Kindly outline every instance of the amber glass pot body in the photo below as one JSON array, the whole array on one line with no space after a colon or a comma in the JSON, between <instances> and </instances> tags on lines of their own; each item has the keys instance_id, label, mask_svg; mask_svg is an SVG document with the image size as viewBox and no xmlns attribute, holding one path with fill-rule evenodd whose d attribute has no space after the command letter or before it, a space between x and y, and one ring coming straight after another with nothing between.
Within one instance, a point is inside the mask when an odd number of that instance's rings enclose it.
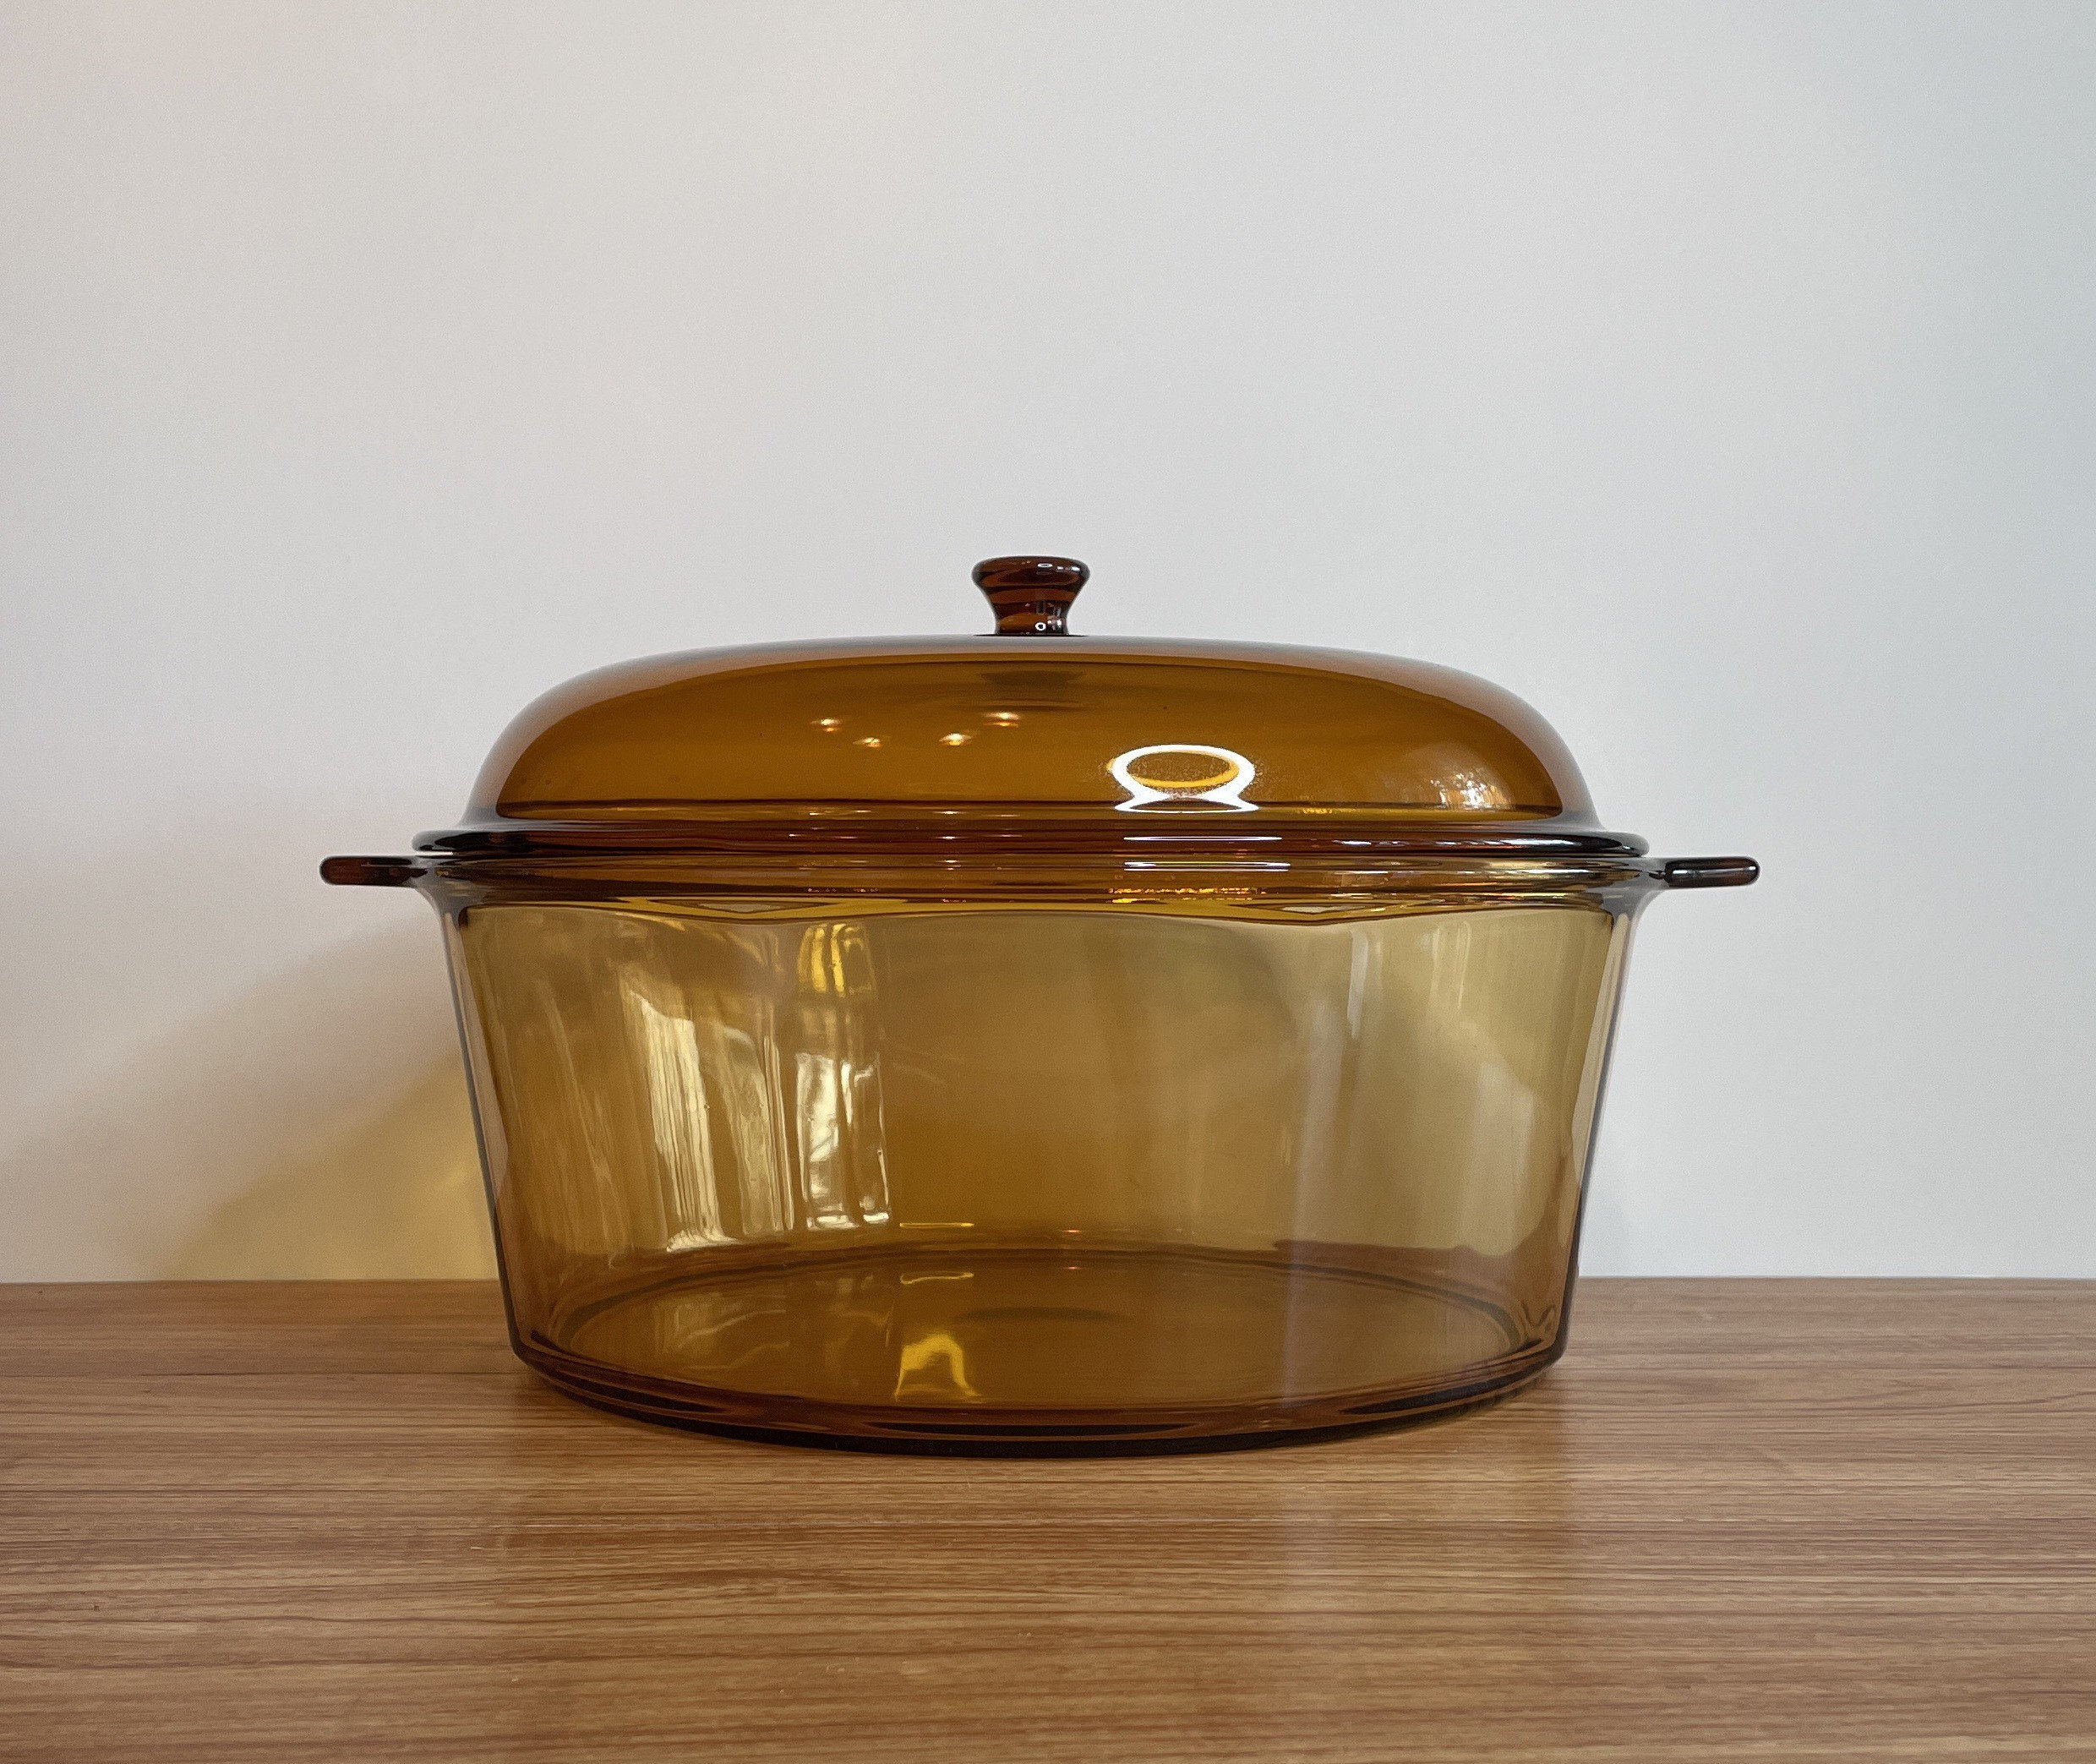
<instances>
[{"instance_id":1,"label":"amber glass pot body","mask_svg":"<svg viewBox=\"0 0 2096 1764\"><path fill-rule=\"evenodd\" d=\"M493 755L466 824L401 859L331 859L330 880L415 885L443 915L516 1351L554 1384L587 1401L652 1419L828 1443L1029 1450L1226 1444L1392 1422L1475 1401L1535 1378L1563 1351L1583 1194L1634 919L1661 888L1751 880L1746 860L1653 862L1638 842L1597 831L1571 761L1535 713L1478 681L1382 658L1069 639L1061 627L1079 565L1020 559L984 566L1004 637L696 654L591 675L528 710Z\"/></svg>"}]
</instances>

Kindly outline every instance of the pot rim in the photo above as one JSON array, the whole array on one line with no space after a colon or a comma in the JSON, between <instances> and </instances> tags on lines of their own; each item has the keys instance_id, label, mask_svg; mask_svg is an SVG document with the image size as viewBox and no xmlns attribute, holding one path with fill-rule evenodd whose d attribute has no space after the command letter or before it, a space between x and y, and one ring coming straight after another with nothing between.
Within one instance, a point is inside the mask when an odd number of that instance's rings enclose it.
<instances>
[{"instance_id":1,"label":"pot rim","mask_svg":"<svg viewBox=\"0 0 2096 1764\"><path fill-rule=\"evenodd\" d=\"M1049 882L1116 875L1154 879L1233 871L1253 883L1261 874L1299 888L1324 879L1343 892L1372 877L1378 888L1441 889L1460 877L1499 890L1555 892L1570 887L1633 883L1668 888L1744 886L1758 879L1760 865L1743 856L1654 860L1639 837L1581 829L1487 832L1475 827L1274 826L1258 833L1160 827L1156 819L1126 830L1073 822L994 827L973 818L966 827L891 822L852 827L711 822L613 827L600 823L481 824L419 836L409 854L330 856L320 865L322 879L335 885L411 887L440 879L614 875L625 867L653 881L681 869L724 885L865 887L883 876L951 881L966 873L976 885L1016 893Z\"/></svg>"}]
</instances>

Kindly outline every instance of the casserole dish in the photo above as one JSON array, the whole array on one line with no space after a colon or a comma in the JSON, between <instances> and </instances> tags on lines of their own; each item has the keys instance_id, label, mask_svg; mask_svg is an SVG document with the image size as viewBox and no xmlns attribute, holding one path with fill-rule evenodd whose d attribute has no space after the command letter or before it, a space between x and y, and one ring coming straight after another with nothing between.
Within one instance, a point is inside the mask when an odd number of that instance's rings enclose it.
<instances>
[{"instance_id":1,"label":"casserole dish","mask_svg":"<svg viewBox=\"0 0 2096 1764\"><path fill-rule=\"evenodd\" d=\"M1348 652L1073 636L1067 614L1087 571L1071 560L1016 557L977 566L997 628L986 636L695 651L587 674L527 707L494 746L462 822L400 856L328 859L329 882L417 888L442 918L516 1351L562 1390L629 1416L827 1443L1031 1450L1241 1443L1399 1421L1482 1400L1533 1379L1564 1348L1583 1193L1634 920L1660 892L1752 882L1749 859L1652 860L1639 839L1601 829L1573 759L1533 710L1486 682L1424 664Z\"/></svg>"}]
</instances>

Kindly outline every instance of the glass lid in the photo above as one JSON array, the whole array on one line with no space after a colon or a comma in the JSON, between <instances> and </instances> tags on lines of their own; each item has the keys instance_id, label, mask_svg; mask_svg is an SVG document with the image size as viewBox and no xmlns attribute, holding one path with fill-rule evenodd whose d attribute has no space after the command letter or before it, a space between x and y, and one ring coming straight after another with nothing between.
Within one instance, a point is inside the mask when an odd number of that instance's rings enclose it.
<instances>
[{"instance_id":1,"label":"glass lid","mask_svg":"<svg viewBox=\"0 0 2096 1764\"><path fill-rule=\"evenodd\" d=\"M1368 653L1264 645L1088 637L1068 630L1070 609L1089 572L1070 559L1023 557L989 560L974 571L996 618L989 635L700 650L623 664L582 676L539 698L513 723L489 756L461 826L417 841L422 849L469 852L749 848L832 838L872 841L1024 838L1055 831L1075 841L1313 842L1639 854L1642 843L1600 833L1578 767L1543 718L1508 692L1455 670Z\"/></svg>"}]
</instances>

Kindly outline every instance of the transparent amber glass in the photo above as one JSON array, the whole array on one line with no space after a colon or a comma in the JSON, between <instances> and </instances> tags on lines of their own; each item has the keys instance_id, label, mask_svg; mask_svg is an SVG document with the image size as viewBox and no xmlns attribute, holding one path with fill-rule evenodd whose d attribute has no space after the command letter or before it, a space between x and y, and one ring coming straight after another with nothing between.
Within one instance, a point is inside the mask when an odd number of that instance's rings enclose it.
<instances>
[{"instance_id":1,"label":"transparent amber glass","mask_svg":"<svg viewBox=\"0 0 2096 1764\"><path fill-rule=\"evenodd\" d=\"M690 652L584 674L529 706L494 745L461 823L401 857L330 859L330 881L420 887L444 915L516 1346L543 1375L582 1399L651 1419L827 1442L1029 1450L1226 1443L1389 1422L1479 1400L1535 1377L1562 1350L1586 1172L1633 918L1657 889L1751 882L1749 860L1648 860L1642 842L1600 829L1577 766L1541 716L1498 687L1427 664L1341 652L1073 636L1069 610L1089 572L1073 560L1027 557L977 566L997 628L980 636Z\"/></svg>"},{"instance_id":2,"label":"transparent amber glass","mask_svg":"<svg viewBox=\"0 0 2096 1764\"><path fill-rule=\"evenodd\" d=\"M1029 899L1004 869L980 881L889 871L843 899L811 877L778 895L752 891L747 869L666 860L616 882L543 865L426 881L445 915L516 1344L535 1368L586 1401L696 1424L893 1444L1195 1442L1381 1422L1478 1399L1534 1377L1560 1350L1583 1182L1633 915L1651 879L1592 867L1509 883L1487 860L1395 877L1316 862L1253 872L1223 863L1160 884L1114 862L1061 866L1062 887Z\"/></svg>"}]
</instances>

